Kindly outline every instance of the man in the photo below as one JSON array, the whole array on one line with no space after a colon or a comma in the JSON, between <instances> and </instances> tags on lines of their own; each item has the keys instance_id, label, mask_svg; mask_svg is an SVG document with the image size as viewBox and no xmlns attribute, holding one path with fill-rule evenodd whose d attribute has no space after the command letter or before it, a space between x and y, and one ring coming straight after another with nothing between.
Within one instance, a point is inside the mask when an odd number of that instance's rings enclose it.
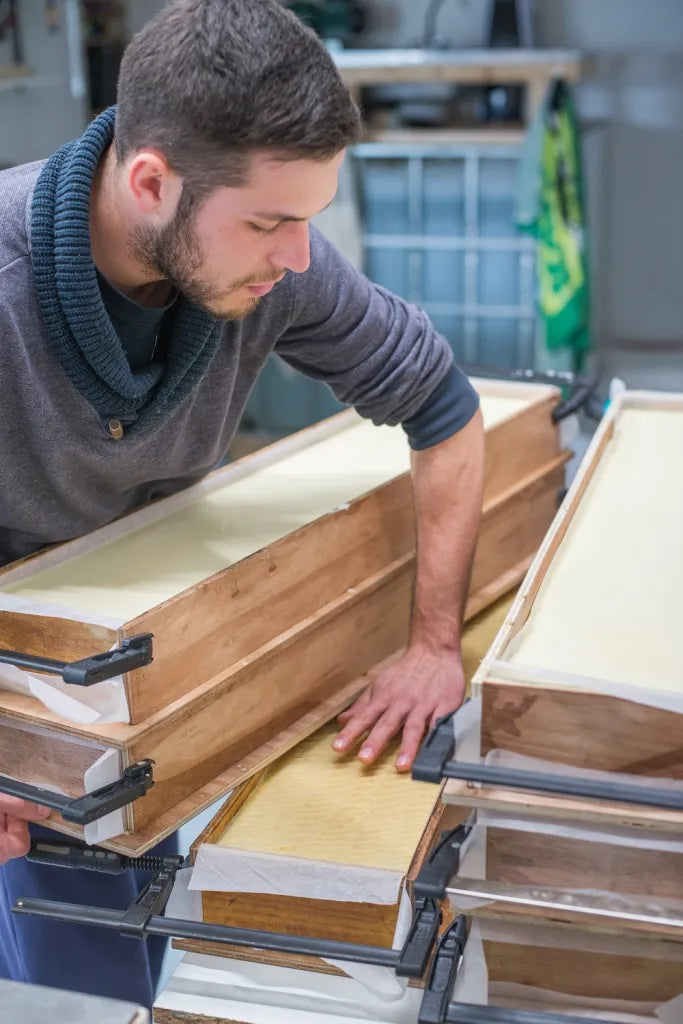
<instances>
[{"instance_id":1,"label":"man","mask_svg":"<svg viewBox=\"0 0 683 1024\"><path fill-rule=\"evenodd\" d=\"M396 767L407 771L429 722L460 704L464 687L460 650L461 622L482 497L483 432L477 397L425 315L356 273L309 222L332 201L345 148L359 138L359 115L323 45L275 0L176 0L135 36L122 61L116 110L105 111L83 134L44 163L15 168L0 175L0 372L5 385L0 402L0 563L95 529L135 507L190 485L208 473L225 454L257 375L273 350L294 367L328 384L338 397L377 423L403 424L413 451L413 479L418 528L418 568L410 642L405 656L380 675L342 718L334 749L345 752L362 739L359 758L371 764L398 731L402 736ZM151 1003L159 954L113 935L10 917L7 909L19 894L119 906L134 897L134 879L110 880L26 864L27 822L40 817L38 808L0 797L1 927L0 974Z\"/></svg>"}]
</instances>

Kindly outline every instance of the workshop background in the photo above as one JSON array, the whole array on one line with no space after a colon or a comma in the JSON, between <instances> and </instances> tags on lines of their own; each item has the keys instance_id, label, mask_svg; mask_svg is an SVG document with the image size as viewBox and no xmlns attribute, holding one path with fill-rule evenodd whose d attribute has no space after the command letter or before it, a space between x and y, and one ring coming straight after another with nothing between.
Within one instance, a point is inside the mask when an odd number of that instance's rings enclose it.
<instances>
[{"instance_id":1,"label":"workshop background","mask_svg":"<svg viewBox=\"0 0 683 1024\"><path fill-rule=\"evenodd\" d=\"M683 164L683 4L676 0L346 0L310 0L289 4L324 37L355 82L361 66L377 84L358 88L369 137L347 161L338 202L320 225L369 276L426 308L465 364L599 372L605 389L615 374L634 387L683 388L683 204L680 169ZM118 62L128 38L163 5L163 0L0 0L0 167L40 159L79 133L91 115L114 101ZM549 325L539 266L548 260L548 274L564 274L563 238L534 238L533 205L543 186L540 136L543 102L553 104L543 77L556 56L558 70L576 78L559 102L571 125L574 110L578 161L569 163L569 186L578 185L580 200L571 221L589 287L570 282L577 292L568 318ZM252 396L244 426L257 442L304 426L339 408L325 387L303 379L274 359ZM529 65L530 85L506 85L496 61L496 49L513 46L537 61L552 60L539 77ZM482 84L444 82L438 64L452 61L462 49L480 72ZM412 50L423 51L437 66L432 81L427 68L420 83L401 81Z\"/></svg>"}]
</instances>

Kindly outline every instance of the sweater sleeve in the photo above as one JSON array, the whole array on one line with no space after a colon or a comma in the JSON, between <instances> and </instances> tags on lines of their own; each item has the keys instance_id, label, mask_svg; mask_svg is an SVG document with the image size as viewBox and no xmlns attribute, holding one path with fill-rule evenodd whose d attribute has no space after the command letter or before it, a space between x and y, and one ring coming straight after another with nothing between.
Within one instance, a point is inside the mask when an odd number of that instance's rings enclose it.
<instances>
[{"instance_id":1,"label":"sweater sleeve","mask_svg":"<svg viewBox=\"0 0 683 1024\"><path fill-rule=\"evenodd\" d=\"M294 277L291 319L274 350L290 365L308 376L325 382L341 402L355 406L359 414L378 424L403 424L419 411L448 375L450 402L453 407L454 423L464 426L477 407L478 398L466 376L454 366L450 345L435 329L424 312L369 280L350 265L344 258L315 228L311 227L311 261L308 271Z\"/></svg>"}]
</instances>

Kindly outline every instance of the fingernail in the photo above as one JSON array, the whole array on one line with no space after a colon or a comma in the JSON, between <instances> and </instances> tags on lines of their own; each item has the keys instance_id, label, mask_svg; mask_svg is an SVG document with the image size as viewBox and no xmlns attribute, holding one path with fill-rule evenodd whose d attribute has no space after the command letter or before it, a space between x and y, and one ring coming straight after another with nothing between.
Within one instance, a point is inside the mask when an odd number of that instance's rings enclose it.
<instances>
[{"instance_id":1,"label":"fingernail","mask_svg":"<svg viewBox=\"0 0 683 1024\"><path fill-rule=\"evenodd\" d=\"M338 738L333 741L332 746L334 750L341 751L345 748L345 743L343 739Z\"/></svg>"},{"instance_id":2,"label":"fingernail","mask_svg":"<svg viewBox=\"0 0 683 1024\"><path fill-rule=\"evenodd\" d=\"M410 764L410 760L408 756L404 754L400 754L396 761L396 768L407 768Z\"/></svg>"},{"instance_id":3,"label":"fingernail","mask_svg":"<svg viewBox=\"0 0 683 1024\"><path fill-rule=\"evenodd\" d=\"M37 807L39 814L43 817L48 817L51 813L51 809L42 805Z\"/></svg>"},{"instance_id":4,"label":"fingernail","mask_svg":"<svg viewBox=\"0 0 683 1024\"><path fill-rule=\"evenodd\" d=\"M361 747L359 754L359 758L363 760L369 759L373 757L374 752L372 747L368 746Z\"/></svg>"}]
</instances>

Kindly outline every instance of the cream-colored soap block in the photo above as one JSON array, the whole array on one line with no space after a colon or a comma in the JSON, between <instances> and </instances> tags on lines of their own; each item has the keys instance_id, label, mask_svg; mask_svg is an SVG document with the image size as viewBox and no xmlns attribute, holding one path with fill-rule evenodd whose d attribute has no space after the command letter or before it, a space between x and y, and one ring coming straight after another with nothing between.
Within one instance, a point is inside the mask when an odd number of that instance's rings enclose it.
<instances>
[{"instance_id":1,"label":"cream-colored soap block","mask_svg":"<svg viewBox=\"0 0 683 1024\"><path fill-rule=\"evenodd\" d=\"M411 454L402 428L378 427L367 421L362 421L226 486L208 493L167 516L101 546L4 588L7 592L67 607L79 612L131 619L347 502L409 470ZM525 397L485 396L482 402L485 424L490 427L529 404Z\"/></svg>"},{"instance_id":2,"label":"cream-colored soap block","mask_svg":"<svg viewBox=\"0 0 683 1024\"><path fill-rule=\"evenodd\" d=\"M528 620L506 660L520 666L537 666L547 670L683 693L683 410L625 408L616 419L614 435L601 457L569 527L547 571Z\"/></svg>"},{"instance_id":3,"label":"cream-colored soap block","mask_svg":"<svg viewBox=\"0 0 683 1024\"><path fill-rule=\"evenodd\" d=\"M399 774L394 767L397 745L374 767L364 768L355 756L339 757L330 747L338 728L331 724L318 732L270 767L259 787L228 826L219 841L220 845L250 852L285 855L310 860L404 872L410 863L436 798L435 787L413 781L408 773Z\"/></svg>"}]
</instances>

